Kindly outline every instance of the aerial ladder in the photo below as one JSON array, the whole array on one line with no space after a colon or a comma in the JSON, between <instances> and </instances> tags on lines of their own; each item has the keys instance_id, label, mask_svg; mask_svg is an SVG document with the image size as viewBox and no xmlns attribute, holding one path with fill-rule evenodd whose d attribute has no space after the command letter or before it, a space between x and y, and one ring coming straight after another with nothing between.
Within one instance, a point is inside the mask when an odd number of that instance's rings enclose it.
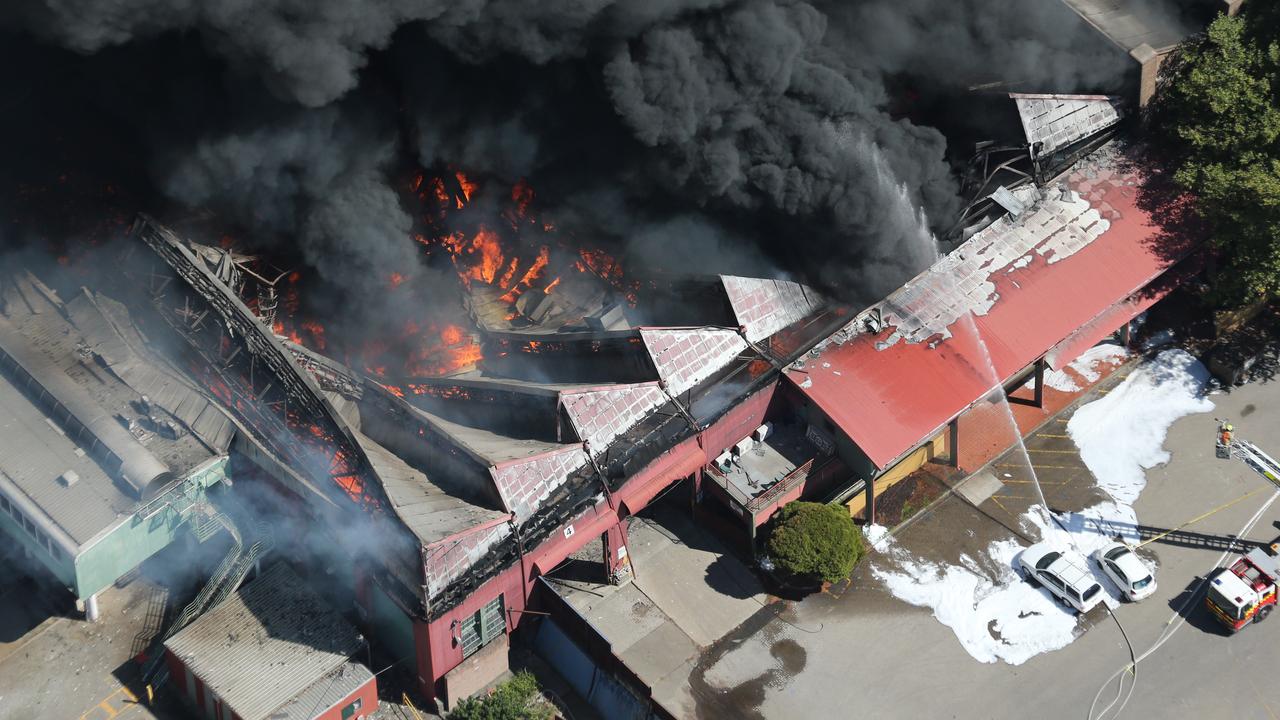
<instances>
[{"instance_id":1,"label":"aerial ladder","mask_svg":"<svg viewBox=\"0 0 1280 720\"><path fill-rule=\"evenodd\" d=\"M1243 462L1272 483L1280 487L1280 462L1263 451L1255 444L1236 435L1233 425L1228 419L1220 419L1218 428L1215 451L1217 457L1225 459L1235 458Z\"/></svg>"}]
</instances>

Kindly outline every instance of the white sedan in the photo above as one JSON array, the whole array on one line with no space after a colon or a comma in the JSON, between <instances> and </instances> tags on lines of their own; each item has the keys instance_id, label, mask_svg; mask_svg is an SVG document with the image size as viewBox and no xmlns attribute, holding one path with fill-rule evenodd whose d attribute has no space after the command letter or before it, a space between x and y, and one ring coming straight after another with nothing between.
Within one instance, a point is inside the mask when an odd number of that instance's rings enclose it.
<instances>
[{"instance_id":1,"label":"white sedan","mask_svg":"<svg viewBox=\"0 0 1280 720\"><path fill-rule=\"evenodd\" d=\"M1156 589L1156 583L1150 569L1129 547L1119 542L1113 542L1095 551L1091 556L1107 577L1119 588L1124 599L1136 602L1152 595Z\"/></svg>"}]
</instances>

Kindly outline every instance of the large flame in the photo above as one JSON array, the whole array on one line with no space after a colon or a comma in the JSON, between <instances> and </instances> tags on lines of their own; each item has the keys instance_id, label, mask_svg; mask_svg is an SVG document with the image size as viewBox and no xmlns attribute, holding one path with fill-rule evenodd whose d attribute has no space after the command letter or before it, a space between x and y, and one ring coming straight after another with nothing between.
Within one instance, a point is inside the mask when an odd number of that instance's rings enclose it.
<instances>
[{"instance_id":1,"label":"large flame","mask_svg":"<svg viewBox=\"0 0 1280 720\"><path fill-rule=\"evenodd\" d=\"M535 191L527 181L519 180L500 201L499 222L492 213L493 204L478 202L493 180L479 180L452 166L440 174L419 172L409 180L407 188L421 204L421 224L412 239L421 245L429 263L447 258L463 288L508 306L504 316L509 322L518 322L525 304L516 302L528 291L555 297L573 287L565 282L577 274L593 277L617 289L634 306L637 284L627 280L619 260L603 250L576 248L557 231L554 223L538 216ZM484 360L478 336L459 325L441 320L438 307L427 305L403 268L386 268L385 291L403 295L399 307L422 307L422 313L385 337L363 342L359 347L332 347L342 344L326 336L325 327L317 318L299 316L299 272L291 273L283 284L272 329L280 336L317 351L331 350L336 358L379 377L394 379L408 389L414 377L445 376L473 369Z\"/></svg>"}]
</instances>

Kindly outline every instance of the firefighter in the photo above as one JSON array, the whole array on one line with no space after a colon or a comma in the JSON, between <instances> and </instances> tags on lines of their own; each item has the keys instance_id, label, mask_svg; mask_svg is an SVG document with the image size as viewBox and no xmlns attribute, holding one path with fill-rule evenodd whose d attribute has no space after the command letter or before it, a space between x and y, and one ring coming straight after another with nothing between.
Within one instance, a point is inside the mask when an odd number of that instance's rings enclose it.
<instances>
[{"instance_id":1,"label":"firefighter","mask_svg":"<svg viewBox=\"0 0 1280 720\"><path fill-rule=\"evenodd\" d=\"M1215 451L1215 455L1220 458L1228 458L1231 454L1231 447L1233 432L1233 427L1228 420L1221 420L1219 427Z\"/></svg>"}]
</instances>

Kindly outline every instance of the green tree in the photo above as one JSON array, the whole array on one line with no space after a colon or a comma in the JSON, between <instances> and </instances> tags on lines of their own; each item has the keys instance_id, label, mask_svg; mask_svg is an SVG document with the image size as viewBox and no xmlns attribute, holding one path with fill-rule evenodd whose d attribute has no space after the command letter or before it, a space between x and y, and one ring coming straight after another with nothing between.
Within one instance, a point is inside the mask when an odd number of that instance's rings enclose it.
<instances>
[{"instance_id":1,"label":"green tree","mask_svg":"<svg viewBox=\"0 0 1280 720\"><path fill-rule=\"evenodd\" d=\"M1175 152L1177 164L1174 180L1193 196L1196 211L1208 221L1213 242L1220 251L1223 266L1214 280L1218 299L1225 303L1241 302L1280 290L1280 16L1276 3L1251 2L1242 16L1215 19L1206 33L1182 47L1155 106L1154 121Z\"/></svg>"},{"instance_id":2,"label":"green tree","mask_svg":"<svg viewBox=\"0 0 1280 720\"><path fill-rule=\"evenodd\" d=\"M551 720L555 715L555 707L543 699L536 679L529 671L519 671L512 679L500 684L490 693L486 695L462 700L455 709L448 714L447 720Z\"/></svg>"},{"instance_id":3,"label":"green tree","mask_svg":"<svg viewBox=\"0 0 1280 720\"><path fill-rule=\"evenodd\" d=\"M861 536L844 507L820 503L798 502L788 503L775 518L775 524L767 543L767 553L781 569L796 575L832 582L846 578L863 552Z\"/></svg>"}]
</instances>

